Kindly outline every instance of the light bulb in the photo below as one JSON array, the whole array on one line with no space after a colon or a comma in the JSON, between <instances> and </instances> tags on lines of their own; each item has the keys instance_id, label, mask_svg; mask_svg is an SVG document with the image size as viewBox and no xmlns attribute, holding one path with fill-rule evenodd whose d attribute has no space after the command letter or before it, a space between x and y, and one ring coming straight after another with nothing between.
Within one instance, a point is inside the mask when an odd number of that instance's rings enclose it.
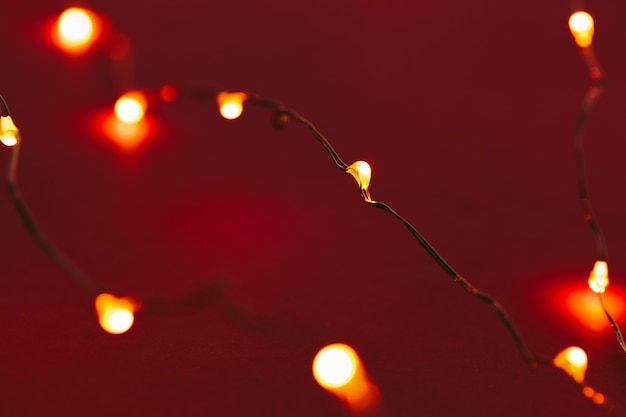
<instances>
[{"instance_id":1,"label":"light bulb","mask_svg":"<svg viewBox=\"0 0 626 417\"><path fill-rule=\"evenodd\" d=\"M577 45L582 48L587 47L591 45L594 32L594 21L589 13L582 11L577 11L570 16L568 24L571 32Z\"/></svg>"},{"instance_id":2,"label":"light bulb","mask_svg":"<svg viewBox=\"0 0 626 417\"><path fill-rule=\"evenodd\" d=\"M90 47L97 37L98 26L93 14L88 10L80 8L69 8L62 13L59 18L56 25L56 31L53 37L58 46L67 52L74 53L78 53L83 52Z\"/></svg>"},{"instance_id":3,"label":"light bulb","mask_svg":"<svg viewBox=\"0 0 626 417\"><path fill-rule=\"evenodd\" d=\"M115 116L121 121L125 123L139 123L144 117L147 104L145 97L141 92L131 92L123 95L116 101L114 108Z\"/></svg>"},{"instance_id":4,"label":"light bulb","mask_svg":"<svg viewBox=\"0 0 626 417\"><path fill-rule=\"evenodd\" d=\"M19 130L15 125L11 117L12 116L2 116L0 119L0 140L5 146L10 147L15 146L18 142L20 137Z\"/></svg>"},{"instance_id":5,"label":"light bulb","mask_svg":"<svg viewBox=\"0 0 626 417\"><path fill-rule=\"evenodd\" d=\"M217 97L217 101L219 108L220 113L225 119L232 120L240 117L243 111L243 103L247 98L246 94L241 92L236 92L232 93L228 92L221 92Z\"/></svg>"},{"instance_id":6,"label":"light bulb","mask_svg":"<svg viewBox=\"0 0 626 417\"><path fill-rule=\"evenodd\" d=\"M313 373L316 380L322 387L329 389L341 388L350 382L354 376L359 362L355 351L347 345L338 343L326 346L319 351L314 360L313 365Z\"/></svg>"},{"instance_id":7,"label":"light bulb","mask_svg":"<svg viewBox=\"0 0 626 417\"><path fill-rule=\"evenodd\" d=\"M587 356L584 350L578 347L573 346L565 349L557 354L553 360L553 365L563 370L575 381L579 383L583 383L588 361Z\"/></svg>"},{"instance_id":8,"label":"light bulb","mask_svg":"<svg viewBox=\"0 0 626 417\"><path fill-rule=\"evenodd\" d=\"M347 168L346 172L350 174L354 177L358 184L361 194L366 201L372 202L370 195L368 190L371 178L371 167L367 162L363 161L356 161Z\"/></svg>"},{"instance_id":9,"label":"light bulb","mask_svg":"<svg viewBox=\"0 0 626 417\"><path fill-rule=\"evenodd\" d=\"M608 264L604 261L596 261L593 269L590 275L588 280L588 284L591 290L596 293L604 293L606 289L609 284L608 269Z\"/></svg>"},{"instance_id":10,"label":"light bulb","mask_svg":"<svg viewBox=\"0 0 626 417\"><path fill-rule=\"evenodd\" d=\"M119 298L107 293L102 293L95 298L95 307L101 327L107 332L113 334L120 334L126 332L132 327L134 320L134 313L138 307L135 301L127 297Z\"/></svg>"}]
</instances>

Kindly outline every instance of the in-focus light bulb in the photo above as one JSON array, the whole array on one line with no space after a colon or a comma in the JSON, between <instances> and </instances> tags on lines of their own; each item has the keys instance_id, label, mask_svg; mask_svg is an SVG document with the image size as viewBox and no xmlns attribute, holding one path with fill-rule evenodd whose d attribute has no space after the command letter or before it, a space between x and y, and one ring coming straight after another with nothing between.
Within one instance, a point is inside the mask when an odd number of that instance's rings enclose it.
<instances>
[{"instance_id":1,"label":"in-focus light bulb","mask_svg":"<svg viewBox=\"0 0 626 417\"><path fill-rule=\"evenodd\" d=\"M20 138L19 129L15 125L11 117L12 116L2 116L0 119L0 141L6 146L11 147L17 144Z\"/></svg>"},{"instance_id":2,"label":"in-focus light bulb","mask_svg":"<svg viewBox=\"0 0 626 417\"><path fill-rule=\"evenodd\" d=\"M145 114L147 103L144 95L139 92L131 92L123 95L116 101L114 111L117 118L124 123L138 123L143 119Z\"/></svg>"},{"instance_id":3,"label":"in-focus light bulb","mask_svg":"<svg viewBox=\"0 0 626 417\"><path fill-rule=\"evenodd\" d=\"M582 48L587 47L591 45L594 32L594 21L589 13L582 11L577 11L570 16L568 24L571 32L577 45Z\"/></svg>"},{"instance_id":4,"label":"in-focus light bulb","mask_svg":"<svg viewBox=\"0 0 626 417\"><path fill-rule=\"evenodd\" d=\"M78 53L83 52L90 47L97 37L97 26L93 13L85 9L79 8L69 8L62 13L59 18L56 25L56 32L54 35L54 39L58 46L67 52L74 53Z\"/></svg>"},{"instance_id":5,"label":"in-focus light bulb","mask_svg":"<svg viewBox=\"0 0 626 417\"><path fill-rule=\"evenodd\" d=\"M314 360L313 365L313 373L316 380L322 387L329 389L339 388L344 386L350 382L354 376L358 363L358 358L355 351L350 347L344 344L333 344L325 347L319 351Z\"/></svg>"},{"instance_id":6,"label":"in-focus light bulb","mask_svg":"<svg viewBox=\"0 0 626 417\"><path fill-rule=\"evenodd\" d=\"M358 184L361 194L366 201L372 202L368 188L371 180L371 167L367 162L363 161L356 161L347 168L346 172L350 174L354 177Z\"/></svg>"},{"instance_id":7,"label":"in-focus light bulb","mask_svg":"<svg viewBox=\"0 0 626 417\"><path fill-rule=\"evenodd\" d=\"M220 113L225 119L232 120L240 117L243 111L243 103L247 97L245 93L237 92L231 93L227 92L223 92L217 95L217 101L219 108Z\"/></svg>"},{"instance_id":8,"label":"in-focus light bulb","mask_svg":"<svg viewBox=\"0 0 626 417\"><path fill-rule=\"evenodd\" d=\"M576 382L581 383L584 381L588 361L587 356L584 350L578 347L573 346L565 349L557 354L553 360L553 365L563 370Z\"/></svg>"},{"instance_id":9,"label":"in-focus light bulb","mask_svg":"<svg viewBox=\"0 0 626 417\"><path fill-rule=\"evenodd\" d=\"M95 306L99 321L102 328L109 333L114 334L120 334L126 332L132 327L134 320L134 311L136 311L137 303L133 300L127 297L119 298L107 293L102 293L95 298Z\"/></svg>"},{"instance_id":10,"label":"in-focus light bulb","mask_svg":"<svg viewBox=\"0 0 626 417\"><path fill-rule=\"evenodd\" d=\"M609 284L608 269L608 264L604 261L596 261L593 269L590 275L588 280L588 284L591 290L596 293L604 293L606 289Z\"/></svg>"}]
</instances>

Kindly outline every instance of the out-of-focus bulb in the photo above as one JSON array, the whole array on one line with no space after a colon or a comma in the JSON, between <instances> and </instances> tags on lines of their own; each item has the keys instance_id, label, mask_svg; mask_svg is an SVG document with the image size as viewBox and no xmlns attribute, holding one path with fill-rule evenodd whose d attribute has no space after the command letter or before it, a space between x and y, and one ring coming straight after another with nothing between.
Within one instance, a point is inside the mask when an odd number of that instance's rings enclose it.
<instances>
[{"instance_id":1,"label":"out-of-focus bulb","mask_svg":"<svg viewBox=\"0 0 626 417\"><path fill-rule=\"evenodd\" d=\"M114 111L117 118L121 121L127 123L138 123L144 118L147 102L144 95L139 92L131 92L123 95L116 101Z\"/></svg>"},{"instance_id":2,"label":"out-of-focus bulb","mask_svg":"<svg viewBox=\"0 0 626 417\"><path fill-rule=\"evenodd\" d=\"M101 327L107 332L113 334L120 334L127 331L132 327L134 320L134 313L137 308L137 303L133 300L127 297L119 298L107 293L102 293L95 298L95 307Z\"/></svg>"},{"instance_id":3,"label":"out-of-focus bulb","mask_svg":"<svg viewBox=\"0 0 626 417\"><path fill-rule=\"evenodd\" d=\"M226 119L231 120L236 119L242 115L243 109L243 103L247 98L246 94L241 92L236 92L232 93L228 92L221 92L217 97L217 101L219 108L220 114Z\"/></svg>"},{"instance_id":4,"label":"out-of-focus bulb","mask_svg":"<svg viewBox=\"0 0 626 417\"><path fill-rule=\"evenodd\" d=\"M59 18L56 25L56 33L54 37L58 46L67 52L74 53L78 53L83 52L90 47L97 37L97 23L92 12L81 8L69 8L62 13Z\"/></svg>"},{"instance_id":5,"label":"out-of-focus bulb","mask_svg":"<svg viewBox=\"0 0 626 417\"><path fill-rule=\"evenodd\" d=\"M369 191L369 186L371 179L371 167L367 162L363 161L356 161L347 168L346 172L350 174L354 177L358 184L361 194L366 201L372 202Z\"/></svg>"},{"instance_id":6,"label":"out-of-focus bulb","mask_svg":"<svg viewBox=\"0 0 626 417\"><path fill-rule=\"evenodd\" d=\"M322 387L329 389L339 388L344 386L352 380L355 374L358 363L358 358L355 351L350 347L344 344L332 344L321 349L316 356L313 362L313 373L316 380Z\"/></svg>"},{"instance_id":7,"label":"out-of-focus bulb","mask_svg":"<svg viewBox=\"0 0 626 417\"><path fill-rule=\"evenodd\" d=\"M579 47L584 48L591 45L594 32L594 23L593 19L589 13L582 11L577 11L572 14L569 19L569 27L576 43Z\"/></svg>"},{"instance_id":8,"label":"out-of-focus bulb","mask_svg":"<svg viewBox=\"0 0 626 417\"><path fill-rule=\"evenodd\" d=\"M606 289L609 284L608 269L608 264L604 261L596 261L593 269L590 275L588 280L588 284L591 290L596 293L604 293Z\"/></svg>"},{"instance_id":9,"label":"out-of-focus bulb","mask_svg":"<svg viewBox=\"0 0 626 417\"><path fill-rule=\"evenodd\" d=\"M588 363L587 356L584 350L578 347L573 346L565 349L557 354L553 360L553 365L563 370L573 379L578 383L583 383Z\"/></svg>"},{"instance_id":10,"label":"out-of-focus bulb","mask_svg":"<svg viewBox=\"0 0 626 417\"><path fill-rule=\"evenodd\" d=\"M6 146L11 147L17 144L20 138L19 129L15 125L11 117L12 116L2 116L0 119L0 141Z\"/></svg>"}]
</instances>

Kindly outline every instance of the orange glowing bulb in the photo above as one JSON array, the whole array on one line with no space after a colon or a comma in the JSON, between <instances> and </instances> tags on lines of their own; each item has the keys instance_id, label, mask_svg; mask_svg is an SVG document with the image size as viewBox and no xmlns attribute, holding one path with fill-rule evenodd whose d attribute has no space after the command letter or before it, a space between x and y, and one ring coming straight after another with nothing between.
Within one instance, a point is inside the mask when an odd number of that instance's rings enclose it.
<instances>
[{"instance_id":1,"label":"orange glowing bulb","mask_svg":"<svg viewBox=\"0 0 626 417\"><path fill-rule=\"evenodd\" d=\"M0 119L0 140L5 146L10 147L15 146L18 142L20 137L19 130L15 125L11 117L12 116L2 116Z\"/></svg>"},{"instance_id":2,"label":"orange glowing bulb","mask_svg":"<svg viewBox=\"0 0 626 417\"><path fill-rule=\"evenodd\" d=\"M55 38L57 45L68 52L83 52L93 43L96 37L96 23L91 12L85 9L79 8L69 8L61 14L57 22Z\"/></svg>"},{"instance_id":3,"label":"orange glowing bulb","mask_svg":"<svg viewBox=\"0 0 626 417\"><path fill-rule=\"evenodd\" d=\"M365 200L369 202L372 202L370 195L368 190L371 179L371 166L367 162L363 161L356 161L347 168L346 172L352 175L356 180L362 195Z\"/></svg>"},{"instance_id":4,"label":"orange glowing bulb","mask_svg":"<svg viewBox=\"0 0 626 417\"><path fill-rule=\"evenodd\" d=\"M579 383L583 383L588 362L587 356L584 350L578 347L573 346L565 349L557 354L553 360L553 365L563 370L575 381Z\"/></svg>"},{"instance_id":5,"label":"orange glowing bulb","mask_svg":"<svg viewBox=\"0 0 626 417\"><path fill-rule=\"evenodd\" d=\"M333 389L342 387L349 383L355 375L358 364L358 358L355 351L347 345L338 343L326 346L319 351L314 360L313 365L313 373L316 380L322 387L329 389Z\"/></svg>"},{"instance_id":6,"label":"orange glowing bulb","mask_svg":"<svg viewBox=\"0 0 626 417\"><path fill-rule=\"evenodd\" d=\"M604 293L606 289L609 284L608 269L608 264L604 261L596 261L593 269L590 275L588 280L588 284L591 290L596 293Z\"/></svg>"},{"instance_id":7,"label":"orange glowing bulb","mask_svg":"<svg viewBox=\"0 0 626 417\"><path fill-rule=\"evenodd\" d=\"M133 300L127 297L119 298L107 293L102 293L95 298L95 306L101 327L107 332L113 334L120 334L126 332L132 327L134 320L134 312L137 306Z\"/></svg>"},{"instance_id":8,"label":"orange glowing bulb","mask_svg":"<svg viewBox=\"0 0 626 417\"><path fill-rule=\"evenodd\" d=\"M132 124L140 122L144 117L146 109L147 103L144 95L138 92L133 92L122 95L116 102L114 108L115 116L121 121L125 123L130 123Z\"/></svg>"},{"instance_id":9,"label":"orange glowing bulb","mask_svg":"<svg viewBox=\"0 0 626 417\"><path fill-rule=\"evenodd\" d=\"M243 103L247 98L245 93L238 92L232 93L227 92L223 92L217 95L217 101L219 108L220 114L226 119L231 120L236 119L242 115L243 109Z\"/></svg>"},{"instance_id":10,"label":"orange glowing bulb","mask_svg":"<svg viewBox=\"0 0 626 417\"><path fill-rule=\"evenodd\" d=\"M582 48L587 47L591 45L594 32L594 21L589 13L582 11L577 11L570 16L568 24L571 32L577 45Z\"/></svg>"}]
</instances>

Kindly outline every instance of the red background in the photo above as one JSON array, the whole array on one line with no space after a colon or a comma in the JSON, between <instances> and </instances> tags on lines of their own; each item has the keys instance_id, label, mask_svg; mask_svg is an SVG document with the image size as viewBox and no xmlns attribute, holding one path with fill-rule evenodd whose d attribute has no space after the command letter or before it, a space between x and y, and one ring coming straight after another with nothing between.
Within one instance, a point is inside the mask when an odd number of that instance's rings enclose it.
<instances>
[{"instance_id":1,"label":"red background","mask_svg":"<svg viewBox=\"0 0 626 417\"><path fill-rule=\"evenodd\" d=\"M1 46L0 86L23 136L20 182L24 197L47 236L105 287L116 294L181 295L222 275L229 282L231 300L248 313L238 321L210 308L195 314L162 317L138 314L133 330L115 337L100 330L90 300L30 241L7 196L0 197L1 292L0 409L2 416L340 416L346 413L311 377L312 357L322 345L340 340L354 346L382 393L381 415L398 416L582 416L603 415L562 372L549 368L529 371L494 312L452 283L396 220L362 202L353 179L335 168L322 148L303 127L292 123L283 133L272 130L269 111L248 106L241 120L221 120L213 104L183 100L152 110L156 134L133 154L124 153L93 131L90 120L117 99L105 57L97 51L78 57L67 57L50 46L43 28L70 3L39 1L5 3L0 16ZM573 124L590 79L566 26L571 7L567 1L315 1L93 1L86 5L103 14L134 43L135 83L141 89L172 83L243 89L280 100L314 122L348 163L363 158L373 165L372 198L388 203L421 230L459 273L506 305L532 350L550 357L570 345L580 345L589 353L588 383L619 402L626 390L626 359L610 330L589 331L564 308L566 293L584 287L594 261L593 242L582 217L576 189L572 143ZM626 234L623 160L626 69L623 1L601 0L588 3L596 22L595 49L612 82L589 120L586 145L590 184L595 210L608 238L613 292L626 289ZM7 166L10 150L0 151L0 166Z\"/></svg>"}]
</instances>

